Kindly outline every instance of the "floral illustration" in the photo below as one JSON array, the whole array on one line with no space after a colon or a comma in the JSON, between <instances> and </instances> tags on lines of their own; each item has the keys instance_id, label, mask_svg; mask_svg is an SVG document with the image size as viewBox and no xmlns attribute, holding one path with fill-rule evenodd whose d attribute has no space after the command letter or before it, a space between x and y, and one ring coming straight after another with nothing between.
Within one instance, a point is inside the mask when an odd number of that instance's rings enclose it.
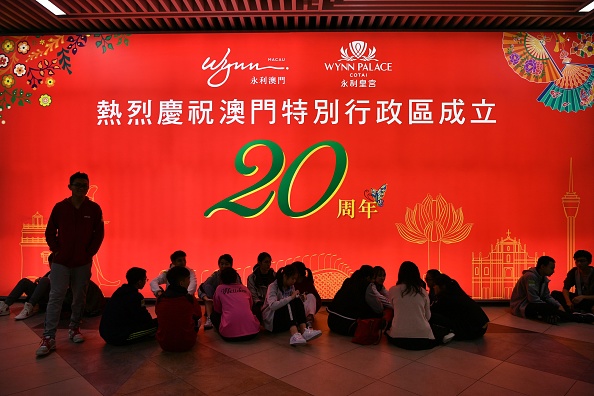
<instances>
[{"instance_id":1,"label":"floral illustration","mask_svg":"<svg viewBox=\"0 0 594 396\"><path fill-rule=\"evenodd\" d=\"M14 51L14 49L15 45L13 41L9 39L6 39L2 44L2 49L7 53Z\"/></svg>"},{"instance_id":2,"label":"floral illustration","mask_svg":"<svg viewBox=\"0 0 594 396\"><path fill-rule=\"evenodd\" d=\"M21 64L16 64L13 71L18 77L22 77L26 72L27 70L25 65Z\"/></svg>"},{"instance_id":3,"label":"floral illustration","mask_svg":"<svg viewBox=\"0 0 594 396\"><path fill-rule=\"evenodd\" d=\"M520 60L520 56L516 53L511 53L509 57L510 62L514 65L516 65Z\"/></svg>"},{"instance_id":4,"label":"floral illustration","mask_svg":"<svg viewBox=\"0 0 594 396\"><path fill-rule=\"evenodd\" d=\"M585 54L589 57L593 55L594 55L594 45L591 41L587 41L583 46L583 50Z\"/></svg>"},{"instance_id":5,"label":"floral illustration","mask_svg":"<svg viewBox=\"0 0 594 396\"><path fill-rule=\"evenodd\" d=\"M41 106L46 107L51 105L52 101L51 96L47 94L42 94L39 99L39 102Z\"/></svg>"},{"instance_id":6,"label":"floral illustration","mask_svg":"<svg viewBox=\"0 0 594 396\"><path fill-rule=\"evenodd\" d=\"M431 268L431 247L437 248L437 266L440 270L440 261L441 243L448 244L452 244L457 243L467 238L472 228L472 223L464 224L464 216L461 208L455 209L452 203L448 203L440 194L434 199L429 193L421 203L417 203L413 209L407 208L405 215L405 224L397 223L396 226L401 237L408 242L419 244L428 244L428 269Z\"/></svg>"},{"instance_id":7,"label":"floral illustration","mask_svg":"<svg viewBox=\"0 0 594 396\"><path fill-rule=\"evenodd\" d=\"M6 115L3 111L11 109L13 105L24 106L31 103L32 91L36 90L45 84L48 88L54 87L56 82L55 75L65 70L68 74L73 74L73 57L88 47L87 42L93 35L55 35L41 36L4 37L0 38L0 125L6 124ZM129 35L118 34L116 35L94 35L100 39L96 44L96 48L105 53L109 50L113 50L116 46L129 44ZM44 94L39 97L39 105L45 107L50 105L52 101L51 96Z\"/></svg>"},{"instance_id":8,"label":"floral illustration","mask_svg":"<svg viewBox=\"0 0 594 396\"><path fill-rule=\"evenodd\" d=\"M2 86L4 86L6 88L10 88L14 85L15 81L15 79L13 75L9 74L7 75L5 75L2 79Z\"/></svg>"},{"instance_id":9,"label":"floral illustration","mask_svg":"<svg viewBox=\"0 0 594 396\"><path fill-rule=\"evenodd\" d=\"M589 93L594 82L594 64L588 64L588 60L594 53L594 45L591 33L569 32L543 33L536 36L527 32L503 32L502 47L507 63L514 72L523 79L533 83L547 83L546 87L538 97L537 101L552 109L562 112L578 112L592 107L594 103ZM575 60L575 57L584 58Z\"/></svg>"},{"instance_id":10,"label":"floral illustration","mask_svg":"<svg viewBox=\"0 0 594 396\"><path fill-rule=\"evenodd\" d=\"M22 41L17 44L18 49L18 52L22 54L27 54L30 49L30 47L27 41Z\"/></svg>"}]
</instances>

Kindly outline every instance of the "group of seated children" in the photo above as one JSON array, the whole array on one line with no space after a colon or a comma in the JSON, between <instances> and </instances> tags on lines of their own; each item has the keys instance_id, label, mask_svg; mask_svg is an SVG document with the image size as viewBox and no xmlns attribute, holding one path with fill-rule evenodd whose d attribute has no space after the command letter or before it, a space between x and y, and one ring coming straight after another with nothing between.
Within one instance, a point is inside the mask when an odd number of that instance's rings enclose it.
<instances>
[{"instance_id":1,"label":"group of seated children","mask_svg":"<svg viewBox=\"0 0 594 396\"><path fill-rule=\"evenodd\" d=\"M383 284L386 274L384 268L364 265L345 280L328 308L328 325L331 330L340 334L354 336L359 319L382 318L388 341L401 348L414 350L427 349L454 339L470 339L480 337L486 332L489 319L479 305L463 291L456 281L436 270L429 270L426 277L428 286L432 289L432 302L425 288L426 284L422 279L418 267L413 262L405 261L400 266L396 285L387 292Z\"/></svg>"},{"instance_id":2,"label":"group of seated children","mask_svg":"<svg viewBox=\"0 0 594 396\"><path fill-rule=\"evenodd\" d=\"M303 263L297 262L282 268L276 273L270 268L271 258L268 253L261 253L258 257L258 262L248 280L249 288L243 285L237 271L232 268L233 259L228 253L219 257L217 270L197 288L194 272L186 267L186 254L182 251L176 251L171 256L170 268L151 281L151 290L157 298L155 309L157 318L153 319L144 304L144 299L140 291L148 280L145 269L134 267L126 272L127 283L116 290L106 307L100 326L100 335L108 344L123 345L155 336L163 350L177 352L191 349L195 343L202 316L201 308L192 291L198 291L199 298L204 302L206 315L204 330L215 328L225 341L241 341L254 338L259 332L262 322L266 329L274 332L291 331L290 345L301 345L321 335L321 331L311 329L311 323L315 314L321 305L321 299L313 283L313 276ZM299 280L303 293L294 286Z\"/></svg>"},{"instance_id":3,"label":"group of seated children","mask_svg":"<svg viewBox=\"0 0 594 396\"><path fill-rule=\"evenodd\" d=\"M321 306L321 299L315 287L312 272L300 261L281 268L276 273L271 267L271 255L265 252L260 254L245 287L233 265L233 258L226 253L218 259L218 269L197 288L194 271L187 269L185 253L178 251L172 254L170 267L151 282L151 289L157 298L156 309L157 319L153 319L144 306L144 300L139 291L147 283L146 270L134 267L127 271L126 278L128 283L117 290L108 303L100 325L100 334L109 344L122 345L155 335L162 348L168 351L185 351L194 345L202 314L200 306L193 294L196 289L206 308L205 329L215 328L226 341L240 341L254 338L259 333L261 324L270 332L290 332L290 346L302 345L320 336L322 331L312 329L314 316ZM412 350L427 349L454 339L473 339L485 335L489 319L483 310L460 286L457 281L435 269L429 270L423 280L415 263L406 260L400 265L396 285L387 290L384 285L386 273L383 268L364 265L345 280L328 307L328 326L333 332L353 336L359 319L382 318L388 341L399 347ZM510 302L513 315L531 318L539 318L555 324L559 321L594 322L594 269L591 265L593 255L580 249L574 256L576 267L567 274L562 291L551 294L548 287L549 277L554 273L555 260L548 256L540 256L535 267L525 271L513 290ZM167 289L160 288L166 282Z\"/></svg>"},{"instance_id":4,"label":"group of seated children","mask_svg":"<svg viewBox=\"0 0 594 396\"><path fill-rule=\"evenodd\" d=\"M191 271L182 265L173 265L166 273L167 288L158 295L155 310L158 317L154 320L146 308L143 295L139 292L146 284L148 280L145 269L134 267L129 269L126 274L127 283L118 288L114 293L105 308L99 327L100 336L108 343L114 345L125 345L145 339L156 337L162 349L166 351L176 352L189 350L195 344L202 314L201 308L194 296L188 293L191 276Z\"/></svg>"}]
</instances>

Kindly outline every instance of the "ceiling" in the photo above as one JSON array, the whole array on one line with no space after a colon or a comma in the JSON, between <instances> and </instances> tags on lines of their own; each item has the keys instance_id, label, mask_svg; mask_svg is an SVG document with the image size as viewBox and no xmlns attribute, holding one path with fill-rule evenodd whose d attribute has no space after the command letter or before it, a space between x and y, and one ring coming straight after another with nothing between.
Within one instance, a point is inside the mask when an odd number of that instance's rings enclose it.
<instances>
[{"instance_id":1,"label":"ceiling","mask_svg":"<svg viewBox=\"0 0 594 396\"><path fill-rule=\"evenodd\" d=\"M573 31L594 32L594 11L587 13L577 12L591 0L504 0L500 1L484 0L419 0L413 1L381 0L266 0L262 1L246 0L51 0L67 14L61 17L55 16L33 0L0 0L0 35L124 32L190 32L269 31L344 31L349 30L394 31L420 30L431 31Z\"/></svg>"}]
</instances>

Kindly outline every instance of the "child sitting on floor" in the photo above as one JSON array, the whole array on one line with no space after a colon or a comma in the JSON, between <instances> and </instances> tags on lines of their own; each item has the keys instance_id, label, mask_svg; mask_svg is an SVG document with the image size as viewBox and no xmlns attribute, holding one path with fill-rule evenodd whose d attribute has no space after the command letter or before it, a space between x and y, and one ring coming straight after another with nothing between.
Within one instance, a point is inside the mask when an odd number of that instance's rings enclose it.
<instances>
[{"instance_id":1,"label":"child sitting on floor","mask_svg":"<svg viewBox=\"0 0 594 396\"><path fill-rule=\"evenodd\" d=\"M195 344L202 314L201 309L196 299L193 295L188 294L188 286L190 283L190 271L186 268L181 266L177 266L170 269L167 273L167 280L169 285L163 294L161 294L157 300L155 309L158 321L157 340L163 350L173 352L181 352L191 349Z\"/></svg>"},{"instance_id":2,"label":"child sitting on floor","mask_svg":"<svg viewBox=\"0 0 594 396\"><path fill-rule=\"evenodd\" d=\"M126 273L127 284L120 286L114 293L107 303L99 326L99 331L100 335L108 344L117 345L124 345L149 338L153 338L157 330L157 320L152 318L145 305L144 297L139 291L145 286L148 279L146 276L146 270L138 267L132 267Z\"/></svg>"},{"instance_id":3,"label":"child sitting on floor","mask_svg":"<svg viewBox=\"0 0 594 396\"><path fill-rule=\"evenodd\" d=\"M217 287L213 297L213 311L211 315L211 319L214 326L218 331L222 338L228 341L242 341L252 339L259 333L260 327L260 322L252 312L251 308L252 304L252 298L250 292L247 287L237 282L238 275L235 269L228 267L221 270L220 277L222 283Z\"/></svg>"},{"instance_id":4,"label":"child sitting on floor","mask_svg":"<svg viewBox=\"0 0 594 396\"><path fill-rule=\"evenodd\" d=\"M180 266L188 268L190 272L190 283L188 287L188 293L193 296L197 289L197 283L194 270L187 267L186 254L184 251L178 250L171 254L170 258L171 262L169 266L169 269L175 266ZM163 288L159 285L167 284L167 277L166 279L167 270L163 270L157 277L151 280L150 285L151 290L157 299L163 292Z\"/></svg>"},{"instance_id":5,"label":"child sitting on floor","mask_svg":"<svg viewBox=\"0 0 594 396\"><path fill-rule=\"evenodd\" d=\"M218 262L219 270L214 272L199 286L198 291L199 298L205 303L205 312L206 318L204 328L206 330L212 329L213 325L210 317L213 311L213 298L215 290L221 282L220 279L220 272L225 268L233 266L233 257L229 254L224 254L219 257ZM241 278L237 274L237 283L242 284Z\"/></svg>"},{"instance_id":6,"label":"child sitting on floor","mask_svg":"<svg viewBox=\"0 0 594 396\"><path fill-rule=\"evenodd\" d=\"M264 322L264 326L268 331L275 332L283 332L289 330L291 334L290 343L291 346L302 345L309 341L318 337L321 335L321 331L306 328L306 320L303 300L300 298L299 291L295 289L294 285L298 277L297 270L294 265L288 265L278 270L275 281L269 285L266 300L262 311Z\"/></svg>"},{"instance_id":7,"label":"child sitting on floor","mask_svg":"<svg viewBox=\"0 0 594 396\"><path fill-rule=\"evenodd\" d=\"M315 286L312 271L308 268L307 268L303 262L298 261L291 264L296 267L298 275L297 281L294 286L303 297L303 301L305 310L307 327L312 327L314 316L319 310L321 308L322 302L321 298Z\"/></svg>"},{"instance_id":8,"label":"child sitting on floor","mask_svg":"<svg viewBox=\"0 0 594 396\"><path fill-rule=\"evenodd\" d=\"M22 310L15 318L15 320L20 320L25 319L37 313L41 304L47 304L49 297L50 286L50 281L51 264L53 260L54 253L51 253L48 258L48 263L50 268L50 272L35 280L34 282L27 278L23 278L17 283L4 302L0 302L0 316L5 316L10 314L10 310L9 308L16 300L20 298L23 293L27 294L27 299Z\"/></svg>"}]
</instances>

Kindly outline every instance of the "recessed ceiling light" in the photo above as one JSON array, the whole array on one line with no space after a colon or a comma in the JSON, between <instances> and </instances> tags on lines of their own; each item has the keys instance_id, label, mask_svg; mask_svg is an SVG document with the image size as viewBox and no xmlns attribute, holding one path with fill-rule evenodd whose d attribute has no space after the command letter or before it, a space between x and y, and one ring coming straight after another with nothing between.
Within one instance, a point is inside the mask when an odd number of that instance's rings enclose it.
<instances>
[{"instance_id":1,"label":"recessed ceiling light","mask_svg":"<svg viewBox=\"0 0 594 396\"><path fill-rule=\"evenodd\" d=\"M585 6L581 9L580 8L579 12L589 12L593 10L594 8L594 1L591 2L591 3Z\"/></svg>"},{"instance_id":2,"label":"recessed ceiling light","mask_svg":"<svg viewBox=\"0 0 594 396\"><path fill-rule=\"evenodd\" d=\"M66 13L60 9L55 5L48 0L35 0L44 7L55 15L60 16L66 15Z\"/></svg>"}]
</instances>

